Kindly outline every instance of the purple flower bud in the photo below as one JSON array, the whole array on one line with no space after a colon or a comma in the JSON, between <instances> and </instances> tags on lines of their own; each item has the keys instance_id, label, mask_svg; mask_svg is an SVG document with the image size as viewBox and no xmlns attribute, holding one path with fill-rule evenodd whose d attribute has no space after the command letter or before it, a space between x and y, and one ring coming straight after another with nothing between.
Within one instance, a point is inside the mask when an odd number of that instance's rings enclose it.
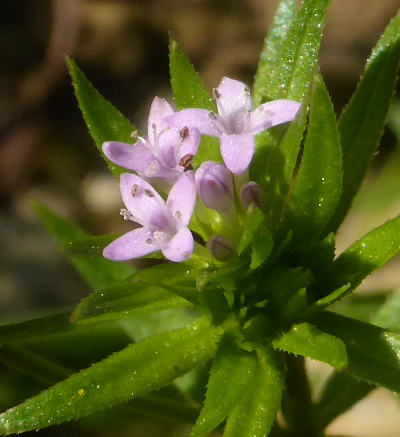
<instances>
[{"instance_id":1,"label":"purple flower bud","mask_svg":"<svg viewBox=\"0 0 400 437\"><path fill-rule=\"evenodd\" d=\"M240 200L242 205L246 211L250 205L253 204L257 207L261 207L262 203L263 193L261 187L257 183L253 182L249 182L242 187L241 192Z\"/></svg>"},{"instance_id":2,"label":"purple flower bud","mask_svg":"<svg viewBox=\"0 0 400 437\"><path fill-rule=\"evenodd\" d=\"M205 161L198 169L195 175L197 191L199 195L206 207L213 209L225 215L227 213L231 212L233 205L233 185L231 172L223 165L209 161Z\"/></svg>"},{"instance_id":3,"label":"purple flower bud","mask_svg":"<svg viewBox=\"0 0 400 437\"><path fill-rule=\"evenodd\" d=\"M207 245L209 251L216 260L222 261L226 261L232 258L234 254L233 246L231 242L225 236L217 235L212 237L209 241Z\"/></svg>"}]
</instances>

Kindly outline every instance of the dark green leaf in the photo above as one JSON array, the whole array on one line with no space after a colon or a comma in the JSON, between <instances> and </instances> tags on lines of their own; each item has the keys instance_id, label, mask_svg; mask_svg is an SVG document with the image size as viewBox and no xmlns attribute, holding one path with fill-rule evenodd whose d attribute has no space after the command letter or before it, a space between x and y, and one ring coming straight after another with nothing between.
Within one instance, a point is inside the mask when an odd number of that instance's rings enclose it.
<instances>
[{"instance_id":1,"label":"dark green leaf","mask_svg":"<svg viewBox=\"0 0 400 437\"><path fill-rule=\"evenodd\" d=\"M202 319L185 328L163 334L130 346L81 372L75 374L38 395L7 411L0 416L0 435L23 432L48 426L79 418L140 396L164 386L191 368L202 364L211 358L215 351L218 340L221 333L219 328L210 327L208 322Z\"/></svg>"},{"instance_id":2,"label":"dark green leaf","mask_svg":"<svg viewBox=\"0 0 400 437\"><path fill-rule=\"evenodd\" d=\"M347 359L346 348L341 340L333 336L321 331L311 324L305 322L293 325L289 331L284 333L279 337L272 341L273 348L297 355L311 358L320 361L325 362L340 370L344 369L347 364Z\"/></svg>"},{"instance_id":3,"label":"dark green leaf","mask_svg":"<svg viewBox=\"0 0 400 437\"><path fill-rule=\"evenodd\" d=\"M254 83L253 98L253 102L255 107L259 106L262 102L272 70L276 67L276 62L282 46L286 38L291 25L296 14L296 0L281 0L271 26L268 34L264 41L264 44L258 65Z\"/></svg>"},{"instance_id":4,"label":"dark green leaf","mask_svg":"<svg viewBox=\"0 0 400 437\"><path fill-rule=\"evenodd\" d=\"M280 49L276 64L272 71L264 93L268 100L279 99L284 98L302 102L307 93L312 81L314 70L318 57L324 24L325 15L330 0L305 0L294 21L283 44Z\"/></svg>"},{"instance_id":5,"label":"dark green leaf","mask_svg":"<svg viewBox=\"0 0 400 437\"><path fill-rule=\"evenodd\" d=\"M191 433L191 437L201 437L206 436L218 426L227 417L246 391L256 369L257 361L254 355L240 349L229 339L225 339L220 344L212 367L205 400L203 408Z\"/></svg>"},{"instance_id":6,"label":"dark green leaf","mask_svg":"<svg viewBox=\"0 0 400 437\"><path fill-rule=\"evenodd\" d=\"M283 226L287 229L293 229L292 245L297 248L308 246L321 237L326 235L326 228L339 200L342 186L342 154L334 110L327 90L321 78L317 76L314 82L311 102L310 119L304 146L304 150L301 162L290 201L286 220Z\"/></svg>"},{"instance_id":7,"label":"dark green leaf","mask_svg":"<svg viewBox=\"0 0 400 437\"><path fill-rule=\"evenodd\" d=\"M399 12L386 29L374 50L368 62L361 80L356 90L339 121L339 127L344 158L343 163L343 193L335 215L332 221L331 229L337 229L343 220L351 203L361 184L362 180L378 146L383 129L393 92L395 87L400 58L400 14Z\"/></svg>"},{"instance_id":8,"label":"dark green leaf","mask_svg":"<svg viewBox=\"0 0 400 437\"><path fill-rule=\"evenodd\" d=\"M238 246L238 255L241 255L244 250L249 247L252 242L256 236L257 232L259 229L264 219L263 213L260 208L248 209L243 226L243 233Z\"/></svg>"},{"instance_id":9,"label":"dark green leaf","mask_svg":"<svg viewBox=\"0 0 400 437\"><path fill-rule=\"evenodd\" d=\"M67 63L78 102L84 119L88 127L90 133L97 147L114 175L118 176L125 170L109 161L104 155L101 148L102 144L107 141L119 141L129 143L133 143L132 134L135 130L134 126L109 102L103 98L88 80L72 59L67 58Z\"/></svg>"},{"instance_id":10,"label":"dark green leaf","mask_svg":"<svg viewBox=\"0 0 400 437\"><path fill-rule=\"evenodd\" d=\"M337 373L335 372L327 381L323 389L322 395L314 408L314 416L317 421L319 429L323 430L337 417L352 407L360 400L368 394L375 387L365 382L357 379L345 373Z\"/></svg>"},{"instance_id":11,"label":"dark green leaf","mask_svg":"<svg viewBox=\"0 0 400 437\"><path fill-rule=\"evenodd\" d=\"M345 284L350 283L351 287L348 292L352 290L360 284L363 279L375 270L381 267L400 251L400 216L385 223L367 234L352 245L335 260L327 274L325 281L319 285L322 290L339 288Z\"/></svg>"},{"instance_id":12,"label":"dark green leaf","mask_svg":"<svg viewBox=\"0 0 400 437\"><path fill-rule=\"evenodd\" d=\"M257 350L258 360L258 364L253 378L250 383L248 388L228 418L226 428L224 433L224 437L263 437L267 436L276 418L277 412L280 407L282 394L284 387L284 375L279 357L274 351L260 346Z\"/></svg>"},{"instance_id":13,"label":"dark green leaf","mask_svg":"<svg viewBox=\"0 0 400 437\"><path fill-rule=\"evenodd\" d=\"M134 269L129 265L125 263L118 263L107 260L101 255L91 257L67 256L70 262L78 270L89 285L94 288L102 288L122 279L133 273ZM45 206L35 201L33 205L42 222L53 237L60 246L64 247L71 242L81 238L85 239L89 236L81 228L65 219L58 216Z\"/></svg>"},{"instance_id":14,"label":"dark green leaf","mask_svg":"<svg viewBox=\"0 0 400 437\"><path fill-rule=\"evenodd\" d=\"M264 224L259 230L257 234L257 238L253 239L251 258L250 269L256 269L267 260L272 251L273 247L273 238L271 234Z\"/></svg>"},{"instance_id":15,"label":"dark green leaf","mask_svg":"<svg viewBox=\"0 0 400 437\"><path fill-rule=\"evenodd\" d=\"M348 356L348 362L347 371L357 378L373 384L381 385L393 391L400 392L400 334L394 333L372 325L329 312L323 312L312 319L312 323L321 329L341 339L344 343L346 347Z\"/></svg>"}]
</instances>

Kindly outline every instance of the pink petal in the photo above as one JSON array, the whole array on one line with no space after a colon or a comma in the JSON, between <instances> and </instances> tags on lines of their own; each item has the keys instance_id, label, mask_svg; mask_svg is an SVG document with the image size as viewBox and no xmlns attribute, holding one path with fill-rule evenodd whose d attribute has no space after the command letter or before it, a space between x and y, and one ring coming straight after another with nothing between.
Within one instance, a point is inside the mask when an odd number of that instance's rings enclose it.
<instances>
[{"instance_id":1,"label":"pink petal","mask_svg":"<svg viewBox=\"0 0 400 437\"><path fill-rule=\"evenodd\" d=\"M255 134L274 126L291 121L295 118L300 108L301 104L297 102L289 100L277 100L265 103L253 111L250 116L250 126L247 131Z\"/></svg>"},{"instance_id":2,"label":"pink petal","mask_svg":"<svg viewBox=\"0 0 400 437\"><path fill-rule=\"evenodd\" d=\"M166 117L166 122L177 128L180 132L184 127L192 128L196 128L203 134L213 136L218 136L220 130L216 127L212 113L210 111L202 109L186 109L179 111L170 116Z\"/></svg>"},{"instance_id":3,"label":"pink petal","mask_svg":"<svg viewBox=\"0 0 400 437\"><path fill-rule=\"evenodd\" d=\"M179 178L170 191L167 201L167 208L169 212L176 220L179 227L186 226L189 224L191 216L192 215L196 199L196 188L195 179L193 171L186 171Z\"/></svg>"},{"instance_id":4,"label":"pink petal","mask_svg":"<svg viewBox=\"0 0 400 437\"><path fill-rule=\"evenodd\" d=\"M182 141L179 131L175 128L166 128L161 134L158 139L158 148L159 146L158 154L161 159L166 166L170 168L175 168L178 164L178 153L180 145Z\"/></svg>"},{"instance_id":5,"label":"pink petal","mask_svg":"<svg viewBox=\"0 0 400 437\"><path fill-rule=\"evenodd\" d=\"M156 96L153 100L150 110L148 121L148 136L152 144L156 141L154 134L157 130L158 134L166 125L164 118L174 113L173 109L165 99Z\"/></svg>"},{"instance_id":6,"label":"pink petal","mask_svg":"<svg viewBox=\"0 0 400 437\"><path fill-rule=\"evenodd\" d=\"M193 237L189 229L185 227L180 229L175 235L168 243L164 243L163 247L161 249L165 257L171 261L176 262L182 262L187 260L190 256L193 251L194 244Z\"/></svg>"},{"instance_id":7,"label":"pink petal","mask_svg":"<svg viewBox=\"0 0 400 437\"><path fill-rule=\"evenodd\" d=\"M219 115L224 118L229 120L238 113L246 114L246 111L251 111L252 107L250 92L249 88L243 83L239 81L224 77L216 90L214 90L214 96L216 100Z\"/></svg>"},{"instance_id":8,"label":"pink petal","mask_svg":"<svg viewBox=\"0 0 400 437\"><path fill-rule=\"evenodd\" d=\"M151 231L143 227L141 228L135 229L125 234L106 246L103 252L103 256L108 259L115 261L124 261L140 257L159 250L161 245L159 242L155 242L149 239L149 235L151 235Z\"/></svg>"},{"instance_id":9,"label":"pink petal","mask_svg":"<svg viewBox=\"0 0 400 437\"><path fill-rule=\"evenodd\" d=\"M191 128L187 130L189 130L189 134L184 138L180 147L179 154L179 159L180 159L187 155L196 155L200 143L201 137L200 132L195 128Z\"/></svg>"},{"instance_id":10,"label":"pink petal","mask_svg":"<svg viewBox=\"0 0 400 437\"><path fill-rule=\"evenodd\" d=\"M243 173L248 167L252 159L254 152L254 138L253 134L244 134L238 135L222 135L220 138L220 151L225 164L232 173L237 174Z\"/></svg>"},{"instance_id":11,"label":"pink petal","mask_svg":"<svg viewBox=\"0 0 400 437\"><path fill-rule=\"evenodd\" d=\"M158 161L149 149L142 141L138 140L135 145L132 145L119 142L107 142L103 144L102 148L106 157L114 163L122 167L135 171L139 174L149 177L153 176L146 173L157 173L157 167L159 167Z\"/></svg>"},{"instance_id":12,"label":"pink petal","mask_svg":"<svg viewBox=\"0 0 400 437\"><path fill-rule=\"evenodd\" d=\"M135 221L145 226L149 223L153 216L156 216L165 210L165 202L149 183L145 181L140 177L133 174L123 173L120 178L120 186L122 198L126 207L132 215L134 220Z\"/></svg>"}]
</instances>

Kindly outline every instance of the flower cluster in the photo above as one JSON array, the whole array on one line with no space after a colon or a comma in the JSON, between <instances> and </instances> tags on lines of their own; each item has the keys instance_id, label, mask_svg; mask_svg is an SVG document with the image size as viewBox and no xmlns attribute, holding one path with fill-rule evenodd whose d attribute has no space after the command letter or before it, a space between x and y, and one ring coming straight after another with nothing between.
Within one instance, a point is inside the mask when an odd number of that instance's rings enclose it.
<instances>
[{"instance_id":1,"label":"flower cluster","mask_svg":"<svg viewBox=\"0 0 400 437\"><path fill-rule=\"evenodd\" d=\"M188 227L196 206L197 194L205 207L217 211L221 219L221 230L235 224L235 190L239 190L241 207L245 210L252 204L260 206L262 199L261 189L256 183L246 181L246 176L240 178L242 186L237 186L240 179L234 176L245 173L251 162L254 152L255 135L269 128L293 120L301 104L288 100L278 100L266 103L253 110L249 88L241 82L225 77L213 93L219 114L202 109L187 109L175 112L163 98L155 97L150 109L147 138L139 137L135 145L116 142L103 143L103 151L107 158L120 166L135 172L122 174L120 182L122 198L127 209L120 210L125 219L133 221L143 226L127 233L114 241L105 248L103 253L106 258L117 261L123 261L140 257L160 250L167 259L174 262L186 261L193 252L194 244L193 236ZM191 164L200 144L201 135L218 137L223 164L207 161L202 163L194 174ZM234 242L225 235L209 235L208 247L215 258L222 260L234 253ZM165 202L152 185L165 193L168 197Z\"/></svg>"}]
</instances>

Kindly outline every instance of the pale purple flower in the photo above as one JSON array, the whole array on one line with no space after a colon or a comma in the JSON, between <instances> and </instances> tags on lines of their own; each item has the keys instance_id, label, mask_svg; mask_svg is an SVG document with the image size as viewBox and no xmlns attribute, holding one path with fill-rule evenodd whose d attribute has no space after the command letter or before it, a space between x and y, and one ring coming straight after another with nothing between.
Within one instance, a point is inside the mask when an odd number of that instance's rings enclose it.
<instances>
[{"instance_id":1,"label":"pale purple flower","mask_svg":"<svg viewBox=\"0 0 400 437\"><path fill-rule=\"evenodd\" d=\"M240 198L243 208L247 210L250 205L254 204L255 206L260 208L262 204L263 192L259 184L251 181L244 185L241 189L241 193Z\"/></svg>"},{"instance_id":2,"label":"pale purple flower","mask_svg":"<svg viewBox=\"0 0 400 437\"><path fill-rule=\"evenodd\" d=\"M135 145L132 145L114 141L104 143L102 147L105 156L117 165L134 171L139 175L146 178L162 178L173 184L179 177L190 165L193 157L196 153L200 142L200 132L194 127L183 126L179 128L173 127L166 121L166 117L174 113L172 108L163 98L155 97L151 106L148 122L148 138L139 138Z\"/></svg>"},{"instance_id":3,"label":"pale purple flower","mask_svg":"<svg viewBox=\"0 0 400 437\"><path fill-rule=\"evenodd\" d=\"M206 207L213 209L224 215L231 214L233 207L233 185L231 172L223 165L211 161L207 161L202 163L196 172L195 176L197 191L199 195Z\"/></svg>"},{"instance_id":4,"label":"pale purple flower","mask_svg":"<svg viewBox=\"0 0 400 437\"><path fill-rule=\"evenodd\" d=\"M180 126L196 127L202 134L219 137L221 154L225 164L234 174L244 173L251 161L254 153L254 135L274 126L290 121L294 119L300 107L300 103L289 100L277 100L265 103L253 110L249 88L242 82L225 77L213 93L217 104L218 114L202 109L185 109L172 115L166 119L179 129Z\"/></svg>"},{"instance_id":5,"label":"pale purple flower","mask_svg":"<svg viewBox=\"0 0 400 437\"><path fill-rule=\"evenodd\" d=\"M192 235L188 228L189 222L193 211L196 198L196 189L193 171L187 171L182 174L172 188L166 203L150 184L137 175L131 174L122 174L120 181L121 195L127 210L121 211L125 219L139 223L143 226L125 234L108 245L103 252L104 257L116 261L123 261L136 258L161 250L164 256L171 261L180 262L187 260L192 253L194 244Z\"/></svg>"}]
</instances>

